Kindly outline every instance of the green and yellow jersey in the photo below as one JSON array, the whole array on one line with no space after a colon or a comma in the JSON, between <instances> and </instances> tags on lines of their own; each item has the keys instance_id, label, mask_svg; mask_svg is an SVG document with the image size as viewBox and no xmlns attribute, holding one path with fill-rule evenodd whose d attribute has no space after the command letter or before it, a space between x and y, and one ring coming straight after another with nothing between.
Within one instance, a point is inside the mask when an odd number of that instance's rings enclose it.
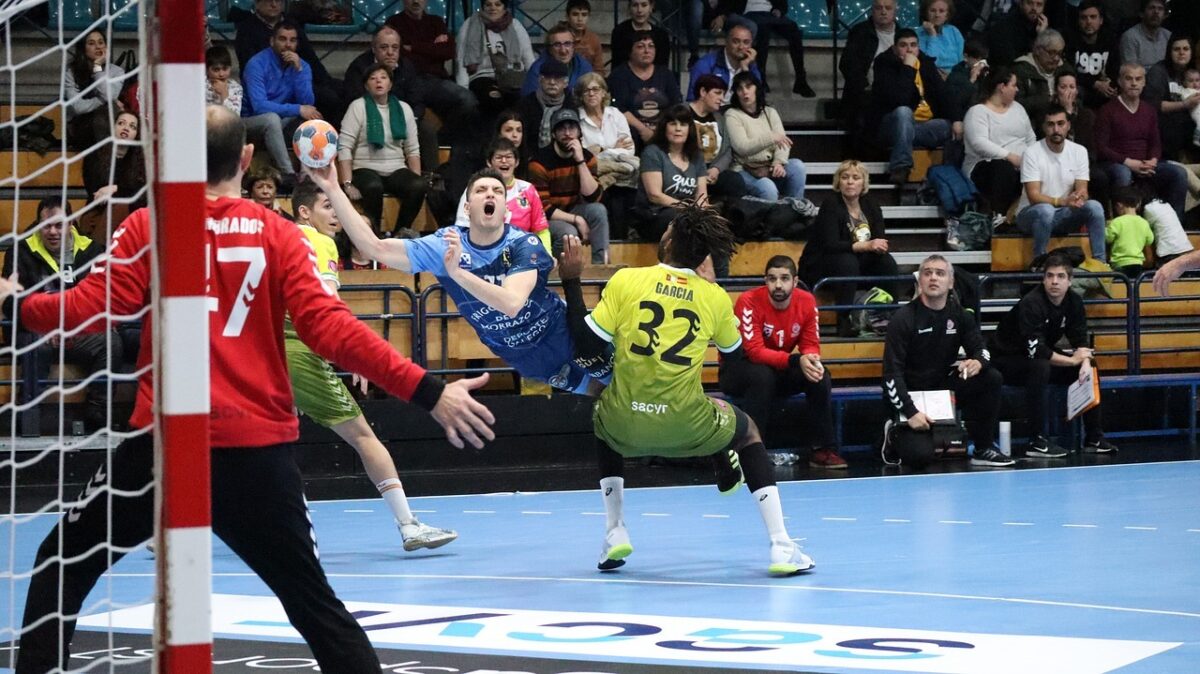
<instances>
[{"instance_id":1,"label":"green and yellow jersey","mask_svg":"<svg viewBox=\"0 0 1200 674\"><path fill-rule=\"evenodd\" d=\"M624 456L705 456L720 450L733 438L735 422L731 407L704 394L700 374L710 339L726 354L740 347L741 341L730 298L724 290L687 269L659 266L619 270L607 284L599 304L586 320L596 334L613 343L615 352L613 380L600 397L594 415L595 434Z\"/></svg>"},{"instance_id":2,"label":"green and yellow jersey","mask_svg":"<svg viewBox=\"0 0 1200 674\"><path fill-rule=\"evenodd\" d=\"M339 256L336 244L333 238L321 232L310 225L298 224L299 229L303 232L315 251L317 273L323 282L335 289L340 288L339 268L338 264ZM285 320L285 337L293 339L298 338L289 318Z\"/></svg>"}]
</instances>

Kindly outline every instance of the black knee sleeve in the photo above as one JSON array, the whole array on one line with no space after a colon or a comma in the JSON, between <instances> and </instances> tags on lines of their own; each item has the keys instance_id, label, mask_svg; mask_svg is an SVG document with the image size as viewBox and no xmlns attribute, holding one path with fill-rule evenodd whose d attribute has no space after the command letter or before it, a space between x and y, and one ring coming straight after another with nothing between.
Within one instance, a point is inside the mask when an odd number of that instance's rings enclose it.
<instances>
[{"instance_id":1,"label":"black knee sleeve","mask_svg":"<svg viewBox=\"0 0 1200 674\"><path fill-rule=\"evenodd\" d=\"M768 486L772 486L776 484L773 473L773 468L767 455L764 444L760 441L745 446L738 450L739 458L747 486L751 492Z\"/></svg>"}]
</instances>

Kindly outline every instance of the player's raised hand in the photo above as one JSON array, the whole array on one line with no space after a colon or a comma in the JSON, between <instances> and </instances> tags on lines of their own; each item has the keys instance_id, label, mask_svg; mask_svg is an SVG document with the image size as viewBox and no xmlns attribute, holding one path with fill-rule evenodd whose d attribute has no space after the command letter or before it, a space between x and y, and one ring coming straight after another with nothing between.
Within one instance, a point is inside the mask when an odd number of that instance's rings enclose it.
<instances>
[{"instance_id":1,"label":"player's raised hand","mask_svg":"<svg viewBox=\"0 0 1200 674\"><path fill-rule=\"evenodd\" d=\"M495 421L494 416L489 409L471 397L470 391L483 387L490 379L486 373L477 377L459 380L446 385L431 413L435 421L445 429L448 441L455 447L462 449L465 445L464 440L477 448L482 448L485 441L493 440L495 436L491 426Z\"/></svg>"},{"instance_id":2,"label":"player's raised hand","mask_svg":"<svg viewBox=\"0 0 1200 674\"><path fill-rule=\"evenodd\" d=\"M1186 267L1181 258L1176 258L1165 264L1157 270L1153 278L1152 283L1155 292L1162 297L1168 297L1170 284L1175 280L1179 278L1186 269Z\"/></svg>"},{"instance_id":3,"label":"player's raised hand","mask_svg":"<svg viewBox=\"0 0 1200 674\"><path fill-rule=\"evenodd\" d=\"M580 277L584 266L582 244L579 238L573 235L563 236L562 243L563 248L558 260L558 272L561 279L572 279Z\"/></svg>"},{"instance_id":4,"label":"player's raised hand","mask_svg":"<svg viewBox=\"0 0 1200 674\"><path fill-rule=\"evenodd\" d=\"M316 186L328 194L330 189L340 189L340 185L336 167L336 162L331 162L323 167L315 168L302 163L301 166L303 172L311 178Z\"/></svg>"},{"instance_id":5,"label":"player's raised hand","mask_svg":"<svg viewBox=\"0 0 1200 674\"><path fill-rule=\"evenodd\" d=\"M24 289L18 280L17 272L15 272L7 278L0 277L0 299L4 299L9 297Z\"/></svg>"},{"instance_id":6,"label":"player's raised hand","mask_svg":"<svg viewBox=\"0 0 1200 674\"><path fill-rule=\"evenodd\" d=\"M446 229L443 233L443 239L446 244L446 247L443 258L443 263L448 274L453 275L459 268L459 260L461 259L462 251L461 239L459 233L455 228L451 227Z\"/></svg>"}]
</instances>

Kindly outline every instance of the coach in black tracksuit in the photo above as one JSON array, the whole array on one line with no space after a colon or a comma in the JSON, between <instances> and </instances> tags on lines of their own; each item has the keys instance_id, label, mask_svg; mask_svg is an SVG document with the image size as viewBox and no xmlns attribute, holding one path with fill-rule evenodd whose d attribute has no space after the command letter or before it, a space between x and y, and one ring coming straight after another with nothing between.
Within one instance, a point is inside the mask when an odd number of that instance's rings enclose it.
<instances>
[{"instance_id":1,"label":"coach in black tracksuit","mask_svg":"<svg viewBox=\"0 0 1200 674\"><path fill-rule=\"evenodd\" d=\"M1051 255L1045 263L1042 284L1028 293L1002 318L990 344L994 365L1002 374L1007 386L1026 386L1030 444L1026 455L1048 458L1065 457L1069 452L1053 443L1043 435L1046 424L1046 389L1049 384L1069 385L1092 371L1093 352L1089 345L1086 311L1081 296L1070 289L1073 272L1070 262L1058 255ZM1100 406L1096 405L1083 414L1085 433L1084 451L1099 453L1111 452L1116 448L1103 438ZM1064 336L1073 349L1071 356L1059 350L1056 346Z\"/></svg>"},{"instance_id":2,"label":"coach in black tracksuit","mask_svg":"<svg viewBox=\"0 0 1200 674\"><path fill-rule=\"evenodd\" d=\"M990 367L982 336L974 317L949 295L954 282L951 264L939 255L931 255L922 262L919 273L919 296L893 314L888 325L883 362L883 387L885 400L895 414L904 414L911 429L922 431L929 428L929 419L916 408L909 394L910 390L953 390L975 447L971 465L1003 467L1014 465L1014 460L998 452L993 443L1003 380L1000 373ZM965 351L968 359L958 362L959 347Z\"/></svg>"}]
</instances>

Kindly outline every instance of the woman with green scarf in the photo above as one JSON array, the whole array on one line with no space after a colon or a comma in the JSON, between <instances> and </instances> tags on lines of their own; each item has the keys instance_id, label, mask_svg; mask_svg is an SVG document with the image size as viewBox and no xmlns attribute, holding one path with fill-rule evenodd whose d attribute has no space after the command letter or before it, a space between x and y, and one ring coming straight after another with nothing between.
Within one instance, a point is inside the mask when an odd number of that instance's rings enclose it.
<instances>
[{"instance_id":1,"label":"woman with green scarf","mask_svg":"<svg viewBox=\"0 0 1200 674\"><path fill-rule=\"evenodd\" d=\"M391 94L392 81L389 69L385 64L376 63L366 71L363 80L365 95L350 104L342 121L338 144L338 172L348 197L358 202L376 230L383 233L382 213L383 195L387 193L399 197L401 205L390 234L407 234L424 203L428 183L421 175L421 161L416 122L411 107Z\"/></svg>"}]
</instances>

